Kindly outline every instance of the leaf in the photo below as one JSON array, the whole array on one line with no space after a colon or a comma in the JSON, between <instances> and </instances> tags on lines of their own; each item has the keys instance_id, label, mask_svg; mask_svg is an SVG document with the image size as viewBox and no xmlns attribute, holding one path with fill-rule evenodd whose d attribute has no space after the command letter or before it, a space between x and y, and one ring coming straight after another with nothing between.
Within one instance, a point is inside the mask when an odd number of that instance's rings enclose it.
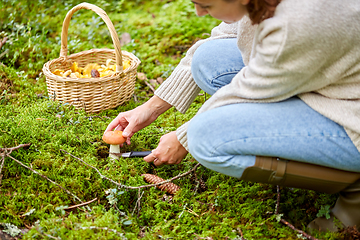
<instances>
[{"instance_id":1,"label":"leaf","mask_svg":"<svg viewBox=\"0 0 360 240\"><path fill-rule=\"evenodd\" d=\"M321 208L317 214L316 216L319 217L325 217L326 219L330 219L331 215L330 217L330 205L324 205L326 206L321 206Z\"/></svg>"},{"instance_id":2,"label":"leaf","mask_svg":"<svg viewBox=\"0 0 360 240\"><path fill-rule=\"evenodd\" d=\"M66 213L64 209L68 208L68 206L66 205L64 206L60 206L55 208L56 211L60 211L61 215L65 215L65 213Z\"/></svg>"},{"instance_id":3,"label":"leaf","mask_svg":"<svg viewBox=\"0 0 360 240\"><path fill-rule=\"evenodd\" d=\"M131 225L132 224L132 220L127 220L122 223L124 225Z\"/></svg>"}]
</instances>

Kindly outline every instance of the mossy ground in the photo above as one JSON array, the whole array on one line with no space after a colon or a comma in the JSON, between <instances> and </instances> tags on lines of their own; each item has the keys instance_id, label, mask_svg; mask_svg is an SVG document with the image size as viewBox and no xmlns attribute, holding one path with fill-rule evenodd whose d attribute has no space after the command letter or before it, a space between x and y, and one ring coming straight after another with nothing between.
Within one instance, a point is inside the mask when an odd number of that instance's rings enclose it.
<instances>
[{"instance_id":1,"label":"mossy ground","mask_svg":"<svg viewBox=\"0 0 360 240\"><path fill-rule=\"evenodd\" d=\"M277 195L276 186L243 182L200 167L192 174L174 181L182 190L172 198L156 188L145 188L138 190L121 189L109 194L108 189L116 189L115 185L103 178L93 169L66 153L72 154L98 169L104 175L124 185L133 186L146 185L140 174L151 173L167 179L190 170L197 164L190 155L179 165L154 168L140 158L113 160L106 158L110 147L101 140L102 134L108 124L119 112L133 109L153 95L148 86L141 80L137 80L134 97L122 106L96 114L90 114L66 104L48 100L45 79L41 69L44 63L59 56L61 26L66 13L81 1L25 1L3 0L0 4L0 39L8 36L8 41L0 50L2 54L0 69L0 148L8 148L30 143L30 148L13 151L11 156L62 186L85 202L98 198L87 207L64 210L67 206L80 204L75 198L56 185L20 165L7 156L2 170L0 201L0 229L5 230L4 223L10 223L21 229L30 229L22 239L123 239L241 239L241 234L246 239L296 239L300 237L295 231L278 222L274 214ZM122 49L134 53L142 62L138 69L150 79L162 78L166 79L189 47L198 39L205 38L218 21L209 17L196 17L191 2L187 0L119 1L103 1L87 1L94 3L105 10L114 24L118 34L129 33L132 39ZM297 189L281 188L280 214L302 231L324 205L332 205L337 196ZM69 52L73 53L96 48L112 48L112 42L105 25L99 17L90 11L82 10L73 15L69 30ZM207 97L202 93L184 116L172 109L160 117L152 124L135 135L130 146L125 146L123 150L149 150L156 147L160 137L165 133L174 130L193 116ZM345 235L316 233L316 237L324 239L343 239ZM140 208L136 208L140 193Z\"/></svg>"}]
</instances>

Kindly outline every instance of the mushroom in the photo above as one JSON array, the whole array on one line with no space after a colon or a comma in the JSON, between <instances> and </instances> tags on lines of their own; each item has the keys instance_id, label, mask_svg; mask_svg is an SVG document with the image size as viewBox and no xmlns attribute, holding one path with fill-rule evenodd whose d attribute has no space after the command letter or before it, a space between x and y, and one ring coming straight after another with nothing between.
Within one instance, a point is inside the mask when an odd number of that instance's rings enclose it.
<instances>
[{"instance_id":1,"label":"mushroom","mask_svg":"<svg viewBox=\"0 0 360 240\"><path fill-rule=\"evenodd\" d=\"M123 131L115 130L113 131L109 131L105 132L102 138L105 143L110 144L109 157L113 159L119 159L119 156L115 154L120 154L120 147L119 145L124 143L126 140L126 138L122 136Z\"/></svg>"}]
</instances>

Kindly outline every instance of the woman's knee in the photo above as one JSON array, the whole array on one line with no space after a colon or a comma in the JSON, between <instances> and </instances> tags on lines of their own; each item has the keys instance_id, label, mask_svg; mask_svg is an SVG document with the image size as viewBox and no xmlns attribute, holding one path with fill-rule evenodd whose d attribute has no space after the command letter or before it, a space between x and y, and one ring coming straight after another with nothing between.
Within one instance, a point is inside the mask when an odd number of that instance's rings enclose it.
<instances>
[{"instance_id":1,"label":"woman's knee","mask_svg":"<svg viewBox=\"0 0 360 240\"><path fill-rule=\"evenodd\" d=\"M219 136L214 136L214 132L212 126L214 125L213 122L214 119L206 113L204 114L200 114L194 117L190 122L187 131L188 146L190 154L197 160L203 164L217 162L217 164L226 162L225 155L227 155L223 153L219 144Z\"/></svg>"},{"instance_id":2,"label":"woman's knee","mask_svg":"<svg viewBox=\"0 0 360 240\"><path fill-rule=\"evenodd\" d=\"M230 176L238 178L242 176L243 171L248 167L254 165L255 161L255 156L236 154L231 154L225 149L218 145L213 139L217 137L212 134L211 126L210 128L208 124L207 118L200 115L191 120L188 129L188 145L190 154L201 164L205 167L214 171Z\"/></svg>"},{"instance_id":3,"label":"woman's knee","mask_svg":"<svg viewBox=\"0 0 360 240\"><path fill-rule=\"evenodd\" d=\"M211 68L210 70L211 63L216 56L213 55L213 51L211 51L214 45L214 41L208 41L199 46L199 47L195 52L192 59L191 68L192 75L197 85L204 91L211 95L215 92L213 89L211 81L213 77L213 74Z\"/></svg>"},{"instance_id":4,"label":"woman's knee","mask_svg":"<svg viewBox=\"0 0 360 240\"><path fill-rule=\"evenodd\" d=\"M190 121L187 132L188 145L190 154L196 159L206 159L210 157L212 151L211 148L211 139L209 139L209 135L211 135L209 132L209 128L208 126L204 124L202 117L200 117L196 116Z\"/></svg>"},{"instance_id":5,"label":"woman's knee","mask_svg":"<svg viewBox=\"0 0 360 240\"><path fill-rule=\"evenodd\" d=\"M216 40L212 40L204 43L196 50L192 59L191 69L193 77L198 86L207 93L212 95L221 87L231 82L232 78L242 69L244 65L242 60L241 53L237 47L236 39L218 39Z\"/></svg>"}]
</instances>

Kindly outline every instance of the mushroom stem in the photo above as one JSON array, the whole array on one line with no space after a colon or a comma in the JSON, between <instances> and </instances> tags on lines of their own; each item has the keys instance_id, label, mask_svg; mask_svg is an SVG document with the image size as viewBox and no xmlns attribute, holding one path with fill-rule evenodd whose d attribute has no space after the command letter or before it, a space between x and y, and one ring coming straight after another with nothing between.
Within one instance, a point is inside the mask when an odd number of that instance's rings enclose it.
<instances>
[{"instance_id":1,"label":"mushroom stem","mask_svg":"<svg viewBox=\"0 0 360 240\"><path fill-rule=\"evenodd\" d=\"M112 145L111 143L109 151L109 157L112 159L117 159L115 160L119 159L119 156L117 156L111 153L120 153L120 145Z\"/></svg>"}]
</instances>

